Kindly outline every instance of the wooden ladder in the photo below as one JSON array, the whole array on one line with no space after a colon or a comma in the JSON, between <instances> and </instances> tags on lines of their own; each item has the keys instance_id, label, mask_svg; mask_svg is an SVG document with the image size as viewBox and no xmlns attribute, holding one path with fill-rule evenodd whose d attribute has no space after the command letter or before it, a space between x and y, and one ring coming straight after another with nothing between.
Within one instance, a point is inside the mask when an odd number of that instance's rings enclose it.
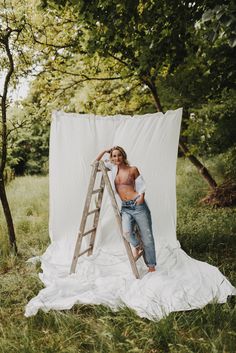
<instances>
[{"instance_id":1,"label":"wooden ladder","mask_svg":"<svg viewBox=\"0 0 236 353\"><path fill-rule=\"evenodd\" d=\"M107 172L107 170L103 161L95 161L92 165L92 169L85 203L80 225L79 233L78 234L75 248L72 262L70 270L70 273L75 273L77 262L79 257L87 253L88 256L92 254L93 252L97 229L101 208L102 200L104 192L105 186L106 186L110 197L113 209L119 229L121 235L123 240L134 276L138 279L140 278L138 270L136 265L136 261L143 255L143 251L136 257L134 257L131 248L130 244L123 236L121 216L109 178ZM82 238L90 234L90 238L89 247L85 250L81 252ZM85 230L86 223L88 216L94 214L93 225L90 230L86 231ZM96 204L96 208L90 211L90 206L93 194L98 194ZM102 173L99 189L94 189L96 179L98 172Z\"/></svg>"}]
</instances>

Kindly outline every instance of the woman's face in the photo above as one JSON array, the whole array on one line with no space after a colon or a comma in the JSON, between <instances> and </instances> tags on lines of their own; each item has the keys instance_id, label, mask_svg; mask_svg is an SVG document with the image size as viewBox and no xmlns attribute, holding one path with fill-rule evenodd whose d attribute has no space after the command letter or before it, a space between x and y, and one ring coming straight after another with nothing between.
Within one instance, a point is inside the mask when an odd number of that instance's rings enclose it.
<instances>
[{"instance_id":1,"label":"woman's face","mask_svg":"<svg viewBox=\"0 0 236 353\"><path fill-rule=\"evenodd\" d=\"M124 159L122 153L118 150L113 150L112 153L111 159L114 164L119 165L123 163L124 161Z\"/></svg>"}]
</instances>

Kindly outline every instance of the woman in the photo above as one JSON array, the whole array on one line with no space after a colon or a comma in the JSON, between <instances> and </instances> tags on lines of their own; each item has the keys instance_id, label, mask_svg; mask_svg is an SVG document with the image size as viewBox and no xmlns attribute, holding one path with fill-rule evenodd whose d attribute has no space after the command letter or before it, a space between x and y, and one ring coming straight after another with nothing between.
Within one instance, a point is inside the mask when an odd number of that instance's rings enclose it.
<instances>
[{"instance_id":1,"label":"woman","mask_svg":"<svg viewBox=\"0 0 236 353\"><path fill-rule=\"evenodd\" d=\"M155 272L156 258L154 241L152 229L151 213L145 201L145 186L144 181L137 168L129 165L126 153L123 148L119 146L116 146L112 148L101 152L96 159L98 162L106 152L110 154L110 160L104 160L106 167L112 171L112 180L111 180L114 191L117 192L122 202L121 207L122 225L124 237L131 243L134 248L133 253L135 257L139 255L143 248L144 251L144 259L148 267L149 272ZM137 235L134 231L134 225L137 224L139 228L141 239L138 239Z\"/></svg>"}]
</instances>

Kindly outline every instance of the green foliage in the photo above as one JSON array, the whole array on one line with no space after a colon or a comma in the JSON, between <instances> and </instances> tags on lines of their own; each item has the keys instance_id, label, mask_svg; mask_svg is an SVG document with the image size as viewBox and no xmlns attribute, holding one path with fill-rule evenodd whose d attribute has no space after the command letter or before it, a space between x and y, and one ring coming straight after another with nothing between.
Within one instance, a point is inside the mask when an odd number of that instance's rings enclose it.
<instances>
[{"instance_id":1,"label":"green foliage","mask_svg":"<svg viewBox=\"0 0 236 353\"><path fill-rule=\"evenodd\" d=\"M81 0L76 2L54 1L44 1L44 9L51 9L56 15L63 9L74 8L74 21L77 21L81 35L78 45L73 48L73 56L67 56L63 62L59 55L54 62L48 62L48 66L53 69L54 75L49 87L58 92L60 98L63 92L63 98L59 99L53 95L53 104L59 107L64 104L63 110L101 114L154 112L156 107L151 100L150 89L157 86L163 110L184 106L184 112L182 128L183 134L187 136L192 152L209 155L218 153L224 151L233 146L234 128L231 129L234 115L233 99L235 94L233 90L235 79L235 49L228 46L228 37L220 36L209 46L208 35L213 29L208 26L199 25L204 13L211 11L216 3L209 1L194 3L186 3L159 1L116 1L110 2L106 0L90 2ZM214 10L223 21L223 12L233 12L232 5L228 6L227 1ZM48 82L50 77L47 72L44 77ZM64 74L63 85L58 84ZM194 119L190 119L190 113L195 113ZM47 101L47 91L44 97ZM208 21L205 14L204 21ZM219 145L219 140L224 142Z\"/></svg>"},{"instance_id":2,"label":"green foliage","mask_svg":"<svg viewBox=\"0 0 236 353\"><path fill-rule=\"evenodd\" d=\"M71 48L67 48L63 55L58 51L52 61L49 57L46 63L47 70L40 79L42 83L45 78L50 87L50 92L54 100L57 93L63 101L67 97L66 108L71 105L71 99L75 94L75 89L80 90L88 81L117 80L120 88L123 84L123 93L116 92L126 102L130 99L125 92L126 85L140 82L141 92L147 88L154 90L156 78L165 77L174 71L184 60L187 54L188 42L194 31L194 22L201 18L202 8L194 3L190 4L176 1L169 3L165 1L116 1L110 2L106 0L90 2L81 0L76 2L54 1L44 1L43 6L45 13L49 12L57 17L61 17L61 9L73 9L73 19L77 24L80 37L76 45ZM104 100L108 101L115 96L109 88L103 91ZM53 27L47 31L46 39L53 36ZM94 93L90 98L88 103L93 107ZM95 86L103 90L103 86L95 84ZM151 101L146 97L146 106ZM92 88L90 82L86 89ZM57 104L63 104L58 99ZM157 108L152 106L153 110Z\"/></svg>"},{"instance_id":3,"label":"green foliage","mask_svg":"<svg viewBox=\"0 0 236 353\"><path fill-rule=\"evenodd\" d=\"M224 161L226 167L225 168L225 173L226 177L234 179L236 179L236 147L234 144L234 146L229 149L228 149L227 153L219 155L221 156L221 157Z\"/></svg>"},{"instance_id":4,"label":"green foliage","mask_svg":"<svg viewBox=\"0 0 236 353\"><path fill-rule=\"evenodd\" d=\"M112 57L123 64L123 69L124 75L132 72L132 75L142 78L147 77L152 80L167 70L172 70L182 61L186 54L186 49L185 44L189 35L189 26L193 29L192 25L194 21L200 18L200 14L195 3L190 4L177 1L166 3L166 1L112 1L103 0L94 2L80 1L76 3L79 18L84 24L88 32L88 36L83 38L85 47L89 55L93 55L98 52L101 57Z\"/></svg>"},{"instance_id":5,"label":"green foliage","mask_svg":"<svg viewBox=\"0 0 236 353\"><path fill-rule=\"evenodd\" d=\"M21 131L20 138L14 137L13 136L11 141L13 148L11 152L11 157L17 157L17 163L11 163L11 167L15 170L16 175L31 174L44 174L48 172L49 135L49 126L44 126L38 122L38 124L34 124L28 129L24 131Z\"/></svg>"},{"instance_id":6,"label":"green foliage","mask_svg":"<svg viewBox=\"0 0 236 353\"><path fill-rule=\"evenodd\" d=\"M8 155L7 164L9 168L14 171L16 175L48 173L49 136L49 123L47 119L43 114L39 117L36 103L32 106L25 101L23 104L13 106L9 111L9 115L8 128L9 132L8 143Z\"/></svg>"},{"instance_id":7,"label":"green foliage","mask_svg":"<svg viewBox=\"0 0 236 353\"><path fill-rule=\"evenodd\" d=\"M231 47L236 47L236 32L235 28L236 24L236 6L234 1L228 1L220 2L216 6L205 11L199 24L202 26L210 26L210 31L208 30L208 34L207 39L214 43L218 37L222 38L222 37L226 38L228 42Z\"/></svg>"},{"instance_id":8,"label":"green foliage","mask_svg":"<svg viewBox=\"0 0 236 353\"><path fill-rule=\"evenodd\" d=\"M16 73L13 84L17 85L19 76L25 76L32 72L39 74L30 86L30 93L22 109L26 111L28 128L24 124L22 133L12 131L10 135L8 165L20 173L26 172L37 173L47 170L48 138L48 127L52 109L61 109L67 111L102 114L129 114L153 112L157 109L150 94L150 87L157 87L161 102L164 110L184 107L182 130L189 140L193 152L213 154L223 151L232 148L235 129L232 124L235 110L233 106L235 74L235 48L228 46L228 35L218 36L213 45L209 43L207 36L213 30L208 24L215 21L214 16L218 17L221 26L225 19L225 15L233 19L234 11L230 0L220 4L210 1L201 1L197 3L156 1L71 1L45 1L35 0L18 2L14 0L7 2L9 24L20 26L22 30L19 36L15 34L12 43L16 49ZM204 14L202 27L198 24ZM195 113L194 120L189 118L191 113ZM206 17L206 11L211 11L211 16ZM19 55L23 47L25 56ZM6 16L1 15L2 21L6 21Z\"/></svg>"},{"instance_id":9,"label":"green foliage","mask_svg":"<svg viewBox=\"0 0 236 353\"><path fill-rule=\"evenodd\" d=\"M234 154L235 149L234 145L236 141L236 126L235 121L236 109L235 105L236 95L236 90L223 90L221 95L219 98L211 99L199 109L193 109L188 124L185 134L188 138L189 143L195 147L200 154L213 155L229 150L233 151L229 155L228 161L231 165L229 165L229 169L233 169L235 161ZM229 157L232 153L232 158Z\"/></svg>"}]
</instances>

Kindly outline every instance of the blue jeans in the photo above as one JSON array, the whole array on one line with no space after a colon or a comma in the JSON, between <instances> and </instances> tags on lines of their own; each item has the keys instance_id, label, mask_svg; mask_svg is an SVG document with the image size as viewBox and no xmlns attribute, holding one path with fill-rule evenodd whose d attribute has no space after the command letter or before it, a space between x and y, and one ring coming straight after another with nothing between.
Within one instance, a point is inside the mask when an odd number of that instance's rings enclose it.
<instances>
[{"instance_id":1,"label":"blue jeans","mask_svg":"<svg viewBox=\"0 0 236 353\"><path fill-rule=\"evenodd\" d=\"M151 267L156 265L156 260L155 247L152 229L151 213L145 201L141 204L136 204L136 201L139 196L138 196L132 200L126 201L122 201L121 214L122 218L122 222L123 234L126 240L131 243L133 247L138 247L142 246L144 251L144 261L146 262L147 266ZM137 234L134 230L135 223L138 227L140 232L141 239L138 239Z\"/></svg>"}]
</instances>

